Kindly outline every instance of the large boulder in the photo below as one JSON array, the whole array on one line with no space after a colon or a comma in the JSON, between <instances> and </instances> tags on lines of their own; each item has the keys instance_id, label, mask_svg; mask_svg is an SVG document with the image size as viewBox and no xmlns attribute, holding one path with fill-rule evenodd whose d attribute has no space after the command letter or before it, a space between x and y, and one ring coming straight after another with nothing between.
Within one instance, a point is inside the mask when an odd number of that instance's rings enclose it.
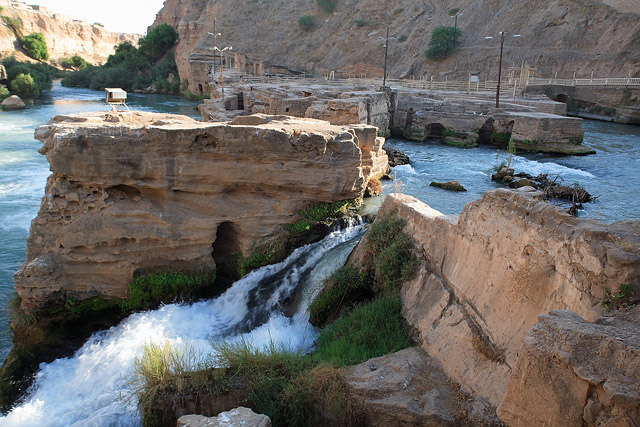
<instances>
[{"instance_id":1,"label":"large boulder","mask_svg":"<svg viewBox=\"0 0 640 427\"><path fill-rule=\"evenodd\" d=\"M36 131L36 138L45 143L40 152L46 155L52 171L38 215L32 223L24 266L15 275L16 289L22 300L22 308L30 313L43 308L49 301L62 295L78 300L94 297L124 298L134 276L159 270L211 272L218 262L235 262L239 254L248 258L258 243L270 250L277 250L287 232L284 225L299 221L298 211L315 204L357 198L363 194L369 180L387 173L387 157L375 127L364 125L333 126L324 121L271 116L238 117L235 122L203 123L182 116L134 113L132 119L117 123L105 122L104 114L91 113L83 115L59 116Z\"/></svg>"},{"instance_id":2,"label":"large boulder","mask_svg":"<svg viewBox=\"0 0 640 427\"><path fill-rule=\"evenodd\" d=\"M640 307L628 313L613 317L604 317L593 323L587 322L571 311L558 310L541 316L525 337L519 358L510 377L505 398L498 411L501 419L512 427L525 426L637 426L640 422Z\"/></svg>"},{"instance_id":3,"label":"large boulder","mask_svg":"<svg viewBox=\"0 0 640 427\"><path fill-rule=\"evenodd\" d=\"M24 109L26 106L25 104L19 96L15 95L12 95L3 100L1 104L3 110L7 111L12 110Z\"/></svg>"}]
</instances>

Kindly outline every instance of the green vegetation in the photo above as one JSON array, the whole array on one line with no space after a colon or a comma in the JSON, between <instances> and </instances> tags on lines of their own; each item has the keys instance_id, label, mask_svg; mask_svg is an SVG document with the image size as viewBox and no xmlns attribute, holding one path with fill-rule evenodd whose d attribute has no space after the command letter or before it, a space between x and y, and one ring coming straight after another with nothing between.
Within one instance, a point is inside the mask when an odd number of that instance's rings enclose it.
<instances>
[{"instance_id":1,"label":"green vegetation","mask_svg":"<svg viewBox=\"0 0 640 427\"><path fill-rule=\"evenodd\" d=\"M24 100L33 99L37 98L40 94L39 88L30 74L18 74L15 79L12 80L10 85L12 93L18 96Z\"/></svg>"},{"instance_id":2,"label":"green vegetation","mask_svg":"<svg viewBox=\"0 0 640 427\"><path fill-rule=\"evenodd\" d=\"M459 40L462 34L461 30L457 28L449 26L439 26L432 31L431 39L429 43L429 49L425 51L425 56L430 59L439 59L447 56L460 44Z\"/></svg>"},{"instance_id":3,"label":"green vegetation","mask_svg":"<svg viewBox=\"0 0 640 427\"><path fill-rule=\"evenodd\" d=\"M619 288L617 292L612 292L608 287L603 287L603 296L602 305L608 313L612 310L628 309L632 307L631 294L631 286L628 284L622 284Z\"/></svg>"},{"instance_id":4,"label":"green vegetation","mask_svg":"<svg viewBox=\"0 0 640 427\"><path fill-rule=\"evenodd\" d=\"M1 102L5 99L11 95L9 91L4 85L0 85L0 102Z\"/></svg>"},{"instance_id":5,"label":"green vegetation","mask_svg":"<svg viewBox=\"0 0 640 427\"><path fill-rule=\"evenodd\" d=\"M400 7L393 9L393 15L397 15L403 12L405 9L401 7Z\"/></svg>"},{"instance_id":6,"label":"green vegetation","mask_svg":"<svg viewBox=\"0 0 640 427\"><path fill-rule=\"evenodd\" d=\"M12 17L6 16L1 16L2 19L5 24L12 29L12 30L17 38L21 37L23 28L22 22L18 19Z\"/></svg>"},{"instance_id":7,"label":"green vegetation","mask_svg":"<svg viewBox=\"0 0 640 427\"><path fill-rule=\"evenodd\" d=\"M458 15L459 9L457 8L453 8L448 10L448 15L451 16L455 16L457 13Z\"/></svg>"},{"instance_id":8,"label":"green vegetation","mask_svg":"<svg viewBox=\"0 0 640 427\"><path fill-rule=\"evenodd\" d=\"M317 3L319 7L327 13L332 13L336 8L337 4L337 0L316 0Z\"/></svg>"},{"instance_id":9,"label":"green vegetation","mask_svg":"<svg viewBox=\"0 0 640 427\"><path fill-rule=\"evenodd\" d=\"M23 37L20 40L20 42L27 55L34 59L39 60L49 60L49 55L48 50L42 33L36 32Z\"/></svg>"},{"instance_id":10,"label":"green vegetation","mask_svg":"<svg viewBox=\"0 0 640 427\"><path fill-rule=\"evenodd\" d=\"M395 352L413 345L409 329L401 314L402 305L400 296L396 294L376 299L369 303L358 305L350 313L324 328L317 339L316 350L312 357L319 361L331 363L337 366L343 366L361 363L374 357Z\"/></svg>"},{"instance_id":11,"label":"green vegetation","mask_svg":"<svg viewBox=\"0 0 640 427\"><path fill-rule=\"evenodd\" d=\"M146 37L140 39L138 48L127 42L122 43L117 46L114 54L110 56L105 64L98 67L88 66L70 74L61 81L64 86L79 87L88 87L95 90L101 90L107 87L120 87L128 91L143 90L152 85L166 93L175 94L180 94L180 82L174 58L174 46L178 39L178 35L174 28L166 24L161 24L149 32Z\"/></svg>"},{"instance_id":12,"label":"green vegetation","mask_svg":"<svg viewBox=\"0 0 640 427\"><path fill-rule=\"evenodd\" d=\"M238 265L237 270L240 276L243 277L254 269L273 263L276 252L265 247L261 247L253 246L249 255L249 256L245 258L241 254L238 258Z\"/></svg>"},{"instance_id":13,"label":"green vegetation","mask_svg":"<svg viewBox=\"0 0 640 427\"><path fill-rule=\"evenodd\" d=\"M330 320L338 317L340 313L340 309L345 305L350 305L356 301L363 300L369 298L374 294L366 282L366 276L348 263L336 271L328 281L326 285L330 286L330 291L321 292L314 300L309 308L310 318L311 323L317 325L326 325Z\"/></svg>"},{"instance_id":14,"label":"green vegetation","mask_svg":"<svg viewBox=\"0 0 640 427\"><path fill-rule=\"evenodd\" d=\"M355 19L353 22L358 27L362 27L368 25L370 21L368 20Z\"/></svg>"},{"instance_id":15,"label":"green vegetation","mask_svg":"<svg viewBox=\"0 0 640 427\"><path fill-rule=\"evenodd\" d=\"M88 67L89 63L83 58L77 54L69 58L64 58L59 61L60 65L66 70L81 70Z\"/></svg>"},{"instance_id":16,"label":"green vegetation","mask_svg":"<svg viewBox=\"0 0 640 427\"><path fill-rule=\"evenodd\" d=\"M510 137L509 140L507 150L508 153L507 168L511 170L512 158L516 153L516 148L515 143L512 137Z\"/></svg>"},{"instance_id":17,"label":"green vegetation","mask_svg":"<svg viewBox=\"0 0 640 427\"><path fill-rule=\"evenodd\" d=\"M192 299L200 290L213 284L215 276L190 275L182 273L158 273L142 276L134 280L129 286L127 299L106 299L97 297L77 302L71 298L64 299L64 309L68 312L80 317L102 312L110 311L125 314L135 311L153 308L163 302L170 302L176 300L184 301Z\"/></svg>"},{"instance_id":18,"label":"green vegetation","mask_svg":"<svg viewBox=\"0 0 640 427\"><path fill-rule=\"evenodd\" d=\"M93 25L97 26L104 27L104 25L102 23L98 22L94 22Z\"/></svg>"},{"instance_id":19,"label":"green vegetation","mask_svg":"<svg viewBox=\"0 0 640 427\"><path fill-rule=\"evenodd\" d=\"M304 219L296 223L285 225L290 234L296 234L309 231L314 223L321 222L331 218L346 214L348 209L357 206L360 202L360 200L354 199L349 199L347 200L339 201L332 203L321 203L315 206L299 211L298 214Z\"/></svg>"},{"instance_id":20,"label":"green vegetation","mask_svg":"<svg viewBox=\"0 0 640 427\"><path fill-rule=\"evenodd\" d=\"M509 140L511 139L511 133L492 132L492 137L491 135L492 143L497 143L501 145L507 145Z\"/></svg>"},{"instance_id":21,"label":"green vegetation","mask_svg":"<svg viewBox=\"0 0 640 427\"><path fill-rule=\"evenodd\" d=\"M363 240L366 261L360 272L348 264L339 270L327 281L324 289L310 305L309 310L311 324L322 326L336 318L342 312L358 302L365 301L376 295L388 296L397 294L402 282L409 280L413 277L417 263L417 257L413 252L412 243L408 235L402 231L406 222L395 215L389 215L373 224Z\"/></svg>"},{"instance_id":22,"label":"green vegetation","mask_svg":"<svg viewBox=\"0 0 640 427\"><path fill-rule=\"evenodd\" d=\"M408 38L408 36L403 34L403 35L400 36L398 40L401 43L405 42Z\"/></svg>"},{"instance_id":23,"label":"green vegetation","mask_svg":"<svg viewBox=\"0 0 640 427\"><path fill-rule=\"evenodd\" d=\"M302 15L298 20L298 25L301 29L305 31L309 31L315 27L315 21L313 16L309 15Z\"/></svg>"}]
</instances>

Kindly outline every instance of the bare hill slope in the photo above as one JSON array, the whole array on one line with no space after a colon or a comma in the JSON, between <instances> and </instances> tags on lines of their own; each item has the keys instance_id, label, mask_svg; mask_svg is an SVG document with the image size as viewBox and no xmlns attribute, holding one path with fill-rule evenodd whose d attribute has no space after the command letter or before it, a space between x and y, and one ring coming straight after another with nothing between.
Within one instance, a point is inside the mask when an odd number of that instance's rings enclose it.
<instances>
[{"instance_id":1,"label":"bare hill slope","mask_svg":"<svg viewBox=\"0 0 640 427\"><path fill-rule=\"evenodd\" d=\"M389 73L392 78L425 75L450 78L466 76L470 72L479 72L482 78L492 78L496 75L499 50L498 31L522 35L517 39L507 37L505 41L504 65L527 63L535 68L539 75L548 76L558 72L558 77L587 76L593 71L596 76L623 76L640 74L640 3L636 0L461 0L455 3L439 0L337 0L337 9L332 13L326 13L312 0L167 0L157 17L156 24L165 22L176 26L181 36L177 56L181 77L189 78L188 55L193 52L204 52L213 45L213 37L207 35L217 19L218 44L260 59L267 64L275 64L319 75L332 70L357 73L382 74L385 27L389 24L392 38L389 47ZM424 56L433 28L442 25L454 25L448 11L454 6L459 9L458 26L463 31L462 44L449 58L439 61L427 60ZM303 31L296 22L301 15L313 15L316 25L312 30ZM486 40L484 36L494 36L494 40Z\"/></svg>"}]
</instances>

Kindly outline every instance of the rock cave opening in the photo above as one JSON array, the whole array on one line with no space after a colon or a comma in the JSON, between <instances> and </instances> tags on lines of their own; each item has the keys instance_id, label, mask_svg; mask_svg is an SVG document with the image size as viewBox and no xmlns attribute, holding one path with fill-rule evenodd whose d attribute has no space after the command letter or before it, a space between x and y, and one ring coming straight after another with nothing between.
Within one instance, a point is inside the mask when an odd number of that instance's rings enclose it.
<instances>
[{"instance_id":1,"label":"rock cave opening","mask_svg":"<svg viewBox=\"0 0 640 427\"><path fill-rule=\"evenodd\" d=\"M240 273L238 269L238 258L242 253L239 244L239 229L237 225L231 222L223 222L218 227L215 240L212 245L212 257L216 264L216 287L220 286L227 287L240 278Z\"/></svg>"}]
</instances>

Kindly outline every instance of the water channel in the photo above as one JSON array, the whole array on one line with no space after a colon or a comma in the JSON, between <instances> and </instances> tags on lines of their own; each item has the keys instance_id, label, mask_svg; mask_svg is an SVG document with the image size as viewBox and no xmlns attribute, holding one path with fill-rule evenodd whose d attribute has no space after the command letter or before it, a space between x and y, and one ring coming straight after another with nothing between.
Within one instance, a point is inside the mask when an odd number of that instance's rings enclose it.
<instances>
[{"instance_id":1,"label":"water channel","mask_svg":"<svg viewBox=\"0 0 640 427\"><path fill-rule=\"evenodd\" d=\"M219 298L187 306L172 304L153 311L132 315L115 328L95 334L73 358L59 360L42 367L37 376L35 386L25 403L0 420L2 425L134 425L139 423L134 407L114 399L122 390L133 359L145 342L161 340L192 343L204 351L212 337L223 335L234 337L239 329L258 345L273 341L299 349L307 348L313 342L314 332L305 317L304 306L290 319L282 314L280 297L286 297L299 282L307 282L309 291L307 301L326 276L342 263L363 232L361 227L355 226L332 234L316 245L300 249L283 263L258 270L237 283ZM34 129L55 115L109 109L102 101L102 92L65 88L56 83L51 91L35 106L23 111L0 113L0 307L7 307L13 291L13 274L23 262L30 222L38 210L49 171L45 157L37 153L41 143L33 139ZM585 145L594 148L598 154L586 157L560 157L516 154L514 169L532 174L547 173L552 176L560 175L565 184L579 183L598 198L579 212L579 216L605 222L640 218L640 188L634 184L640 176L640 127L584 121ZM490 181L493 166L505 158L506 154L491 148L463 149L428 143L416 143L391 139L388 143L409 155L413 164L396 167L396 175L405 191L446 214L458 214L467 202L477 200L485 191L499 187ZM178 113L198 117L194 103L175 97L130 95L130 106L136 110ZM430 181L457 180L469 190L464 193L452 193L429 186ZM11 346L5 314L0 319L0 362L4 360ZM272 295L260 304L265 309L258 314L248 301L251 294Z\"/></svg>"}]
</instances>

